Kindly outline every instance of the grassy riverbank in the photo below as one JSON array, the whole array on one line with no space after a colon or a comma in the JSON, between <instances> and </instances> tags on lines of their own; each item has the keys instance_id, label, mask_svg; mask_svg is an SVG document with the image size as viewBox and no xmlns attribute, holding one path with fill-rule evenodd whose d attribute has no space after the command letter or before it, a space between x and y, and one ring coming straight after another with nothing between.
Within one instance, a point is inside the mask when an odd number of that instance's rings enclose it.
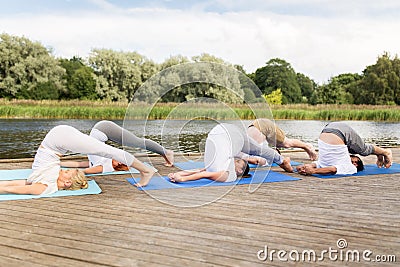
<instances>
[{"instance_id":1,"label":"grassy riverbank","mask_svg":"<svg viewBox=\"0 0 400 267\"><path fill-rule=\"evenodd\" d=\"M21 100L10 100L0 99L0 118L25 118L36 119L43 118L66 119L124 119L128 109L130 119L182 119L201 118L208 117L218 119L254 119L254 114L246 105L232 105L231 109L210 104L198 104L186 105L182 107L174 103L161 103L152 108L142 103L132 104L130 105L126 102L75 101L43 101ZM370 106L364 105L360 106L352 105L318 105L314 106L299 104L297 105L290 105L270 106L274 119L315 120L359 120L382 121L400 121L400 106ZM269 110L263 110L261 114L268 116ZM261 104L259 107L264 108Z\"/></svg>"}]
</instances>

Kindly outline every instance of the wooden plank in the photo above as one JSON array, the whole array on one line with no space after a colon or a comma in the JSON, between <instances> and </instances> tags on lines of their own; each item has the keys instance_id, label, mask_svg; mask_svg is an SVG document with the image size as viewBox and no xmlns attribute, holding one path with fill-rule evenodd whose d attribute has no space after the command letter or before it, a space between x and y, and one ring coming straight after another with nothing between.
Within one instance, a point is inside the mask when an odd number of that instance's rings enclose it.
<instances>
[{"instance_id":1,"label":"wooden plank","mask_svg":"<svg viewBox=\"0 0 400 267\"><path fill-rule=\"evenodd\" d=\"M256 253L266 245L274 249L301 250L307 249L322 250L330 246L335 247L337 239L345 237L351 249L370 249L379 254L397 254L400 250L400 231L399 180L397 175L373 176L328 180L305 177L297 182L263 184L258 190L250 194L247 186L238 186L227 192L225 188L192 188L177 190L163 190L151 193L141 192L125 181L126 176L109 175L95 178L104 192L100 195L0 202L0 266L9 260L11 266L20 262L51 266L86 266L104 264L110 266L181 266L283 266L289 264L304 265L296 262L263 262L257 259ZM155 198L171 203L193 205L197 199L211 199L222 194L223 198L195 208L185 208L164 204ZM164 167L162 158L153 157L152 161L163 175L177 169ZM0 163L0 169L28 166L29 162ZM338 262L325 261L317 263L322 266L337 266ZM302 159L305 154L297 153L294 158ZM400 156L400 148L394 151L394 157ZM344 263L350 266L360 264ZM362 265L372 265L362 261Z\"/></svg>"},{"instance_id":2,"label":"wooden plank","mask_svg":"<svg viewBox=\"0 0 400 267\"><path fill-rule=\"evenodd\" d=\"M13 258L12 256L6 256L0 255L0 266L7 267L37 267L50 266L48 265L43 265L30 262L31 259L29 259L29 261L22 260L17 258ZM1 245L0 247L0 250L3 249Z\"/></svg>"},{"instance_id":3,"label":"wooden plank","mask_svg":"<svg viewBox=\"0 0 400 267\"><path fill-rule=\"evenodd\" d=\"M95 264L85 261L76 260L69 257L62 257L49 253L48 251L42 252L35 251L34 248L29 248L25 249L26 245L20 246L21 242L18 241L14 242L14 240L7 246L7 242L10 238L3 239L3 237L0 237L0 254L6 262L7 257L10 262L24 262L20 265L39 266L57 266L64 267L77 266L83 264L86 266L106 266L108 265ZM9 266L7 265L0 265L1 266Z\"/></svg>"}]
</instances>

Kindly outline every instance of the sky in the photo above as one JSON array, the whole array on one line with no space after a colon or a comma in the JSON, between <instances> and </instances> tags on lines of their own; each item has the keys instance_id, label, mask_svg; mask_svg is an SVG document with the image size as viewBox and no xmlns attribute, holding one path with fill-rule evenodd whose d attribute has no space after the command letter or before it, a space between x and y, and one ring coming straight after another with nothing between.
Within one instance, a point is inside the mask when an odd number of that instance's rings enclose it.
<instances>
[{"instance_id":1,"label":"sky","mask_svg":"<svg viewBox=\"0 0 400 267\"><path fill-rule=\"evenodd\" d=\"M263 66L272 58L280 58L291 64L295 71L305 74L320 84L328 82L331 77L344 73L362 73L366 66L375 64L378 57L387 52L393 57L400 53L400 1L394 0L209 0L202 1L192 0L152 0L146 1L125 0L0 0L0 33L26 37L33 41L38 41L52 50L56 57L70 58L76 56L87 58L93 49L104 48L119 51L134 51L160 64L171 56L181 55L190 58L206 52L233 64L242 65L248 74Z\"/></svg>"}]
</instances>

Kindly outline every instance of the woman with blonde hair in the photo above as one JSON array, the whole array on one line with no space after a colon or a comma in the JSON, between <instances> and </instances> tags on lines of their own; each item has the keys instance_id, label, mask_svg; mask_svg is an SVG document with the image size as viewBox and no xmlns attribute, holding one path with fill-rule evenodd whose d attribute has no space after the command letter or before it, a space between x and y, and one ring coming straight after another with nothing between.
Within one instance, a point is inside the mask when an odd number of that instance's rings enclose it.
<instances>
[{"instance_id":1,"label":"woman with blonde hair","mask_svg":"<svg viewBox=\"0 0 400 267\"><path fill-rule=\"evenodd\" d=\"M49 131L43 140L36 153L32 167L33 172L26 180L6 181L0 183L0 194L8 193L19 194L35 194L35 195L56 193L59 190L74 190L88 187L87 182L83 172L77 169L62 170L60 164L60 157L68 152L96 155L107 158L114 159L126 165L139 170L141 178L139 183L135 186L146 186L154 173L153 169L145 165L128 152L122 150L108 145L94 138L82 133L78 130L70 126L64 125L59 125Z\"/></svg>"}]
</instances>

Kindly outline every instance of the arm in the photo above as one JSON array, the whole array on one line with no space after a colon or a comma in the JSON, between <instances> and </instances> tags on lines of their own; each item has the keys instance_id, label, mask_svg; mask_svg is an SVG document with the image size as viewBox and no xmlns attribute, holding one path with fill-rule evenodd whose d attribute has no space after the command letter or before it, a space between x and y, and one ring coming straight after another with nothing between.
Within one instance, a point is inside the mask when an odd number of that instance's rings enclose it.
<instances>
[{"instance_id":1,"label":"arm","mask_svg":"<svg viewBox=\"0 0 400 267\"><path fill-rule=\"evenodd\" d=\"M183 176L185 176L197 173L206 171L206 169L204 168L200 169L198 169L184 170L177 172L179 174Z\"/></svg>"},{"instance_id":2,"label":"arm","mask_svg":"<svg viewBox=\"0 0 400 267\"><path fill-rule=\"evenodd\" d=\"M249 162L247 163L255 164L263 166L267 164L266 159L263 158L258 156L251 156L243 152L240 152L237 156L240 158L245 160Z\"/></svg>"},{"instance_id":3,"label":"arm","mask_svg":"<svg viewBox=\"0 0 400 267\"><path fill-rule=\"evenodd\" d=\"M207 178L216 181L225 182L228 177L228 171L211 172L203 170L198 170L200 171L183 174L182 172L172 173L168 175L171 181L174 182L182 182L189 181L198 180L202 178Z\"/></svg>"},{"instance_id":4,"label":"arm","mask_svg":"<svg viewBox=\"0 0 400 267\"><path fill-rule=\"evenodd\" d=\"M325 175L332 174L336 174L337 170L338 169L334 166L329 166L327 167L319 168L315 168L312 174L321 174Z\"/></svg>"},{"instance_id":5,"label":"arm","mask_svg":"<svg viewBox=\"0 0 400 267\"><path fill-rule=\"evenodd\" d=\"M78 168L86 168L83 170L85 174L90 174L101 173L103 172L103 168L100 164L100 166L89 167L89 161L63 161L65 162L61 162L61 167Z\"/></svg>"},{"instance_id":6,"label":"arm","mask_svg":"<svg viewBox=\"0 0 400 267\"><path fill-rule=\"evenodd\" d=\"M18 185L0 186L0 194L24 194L39 195L45 191L47 187L47 185L39 183L36 183L32 184Z\"/></svg>"},{"instance_id":7,"label":"arm","mask_svg":"<svg viewBox=\"0 0 400 267\"><path fill-rule=\"evenodd\" d=\"M216 181L225 182L228 177L228 172L226 171L211 172L207 171L197 173L198 177L199 175L199 179L202 178L207 178Z\"/></svg>"},{"instance_id":8,"label":"arm","mask_svg":"<svg viewBox=\"0 0 400 267\"><path fill-rule=\"evenodd\" d=\"M261 157L255 156L251 156L247 159L248 163L249 163L263 166L267 164L266 159L265 159Z\"/></svg>"},{"instance_id":9,"label":"arm","mask_svg":"<svg viewBox=\"0 0 400 267\"><path fill-rule=\"evenodd\" d=\"M89 166L89 161L62 161L61 163L61 167L78 168L88 168Z\"/></svg>"},{"instance_id":10,"label":"arm","mask_svg":"<svg viewBox=\"0 0 400 267\"><path fill-rule=\"evenodd\" d=\"M101 165L97 165L99 166L96 166L84 169L83 172L86 174L91 174L102 173L103 171L103 166Z\"/></svg>"}]
</instances>

